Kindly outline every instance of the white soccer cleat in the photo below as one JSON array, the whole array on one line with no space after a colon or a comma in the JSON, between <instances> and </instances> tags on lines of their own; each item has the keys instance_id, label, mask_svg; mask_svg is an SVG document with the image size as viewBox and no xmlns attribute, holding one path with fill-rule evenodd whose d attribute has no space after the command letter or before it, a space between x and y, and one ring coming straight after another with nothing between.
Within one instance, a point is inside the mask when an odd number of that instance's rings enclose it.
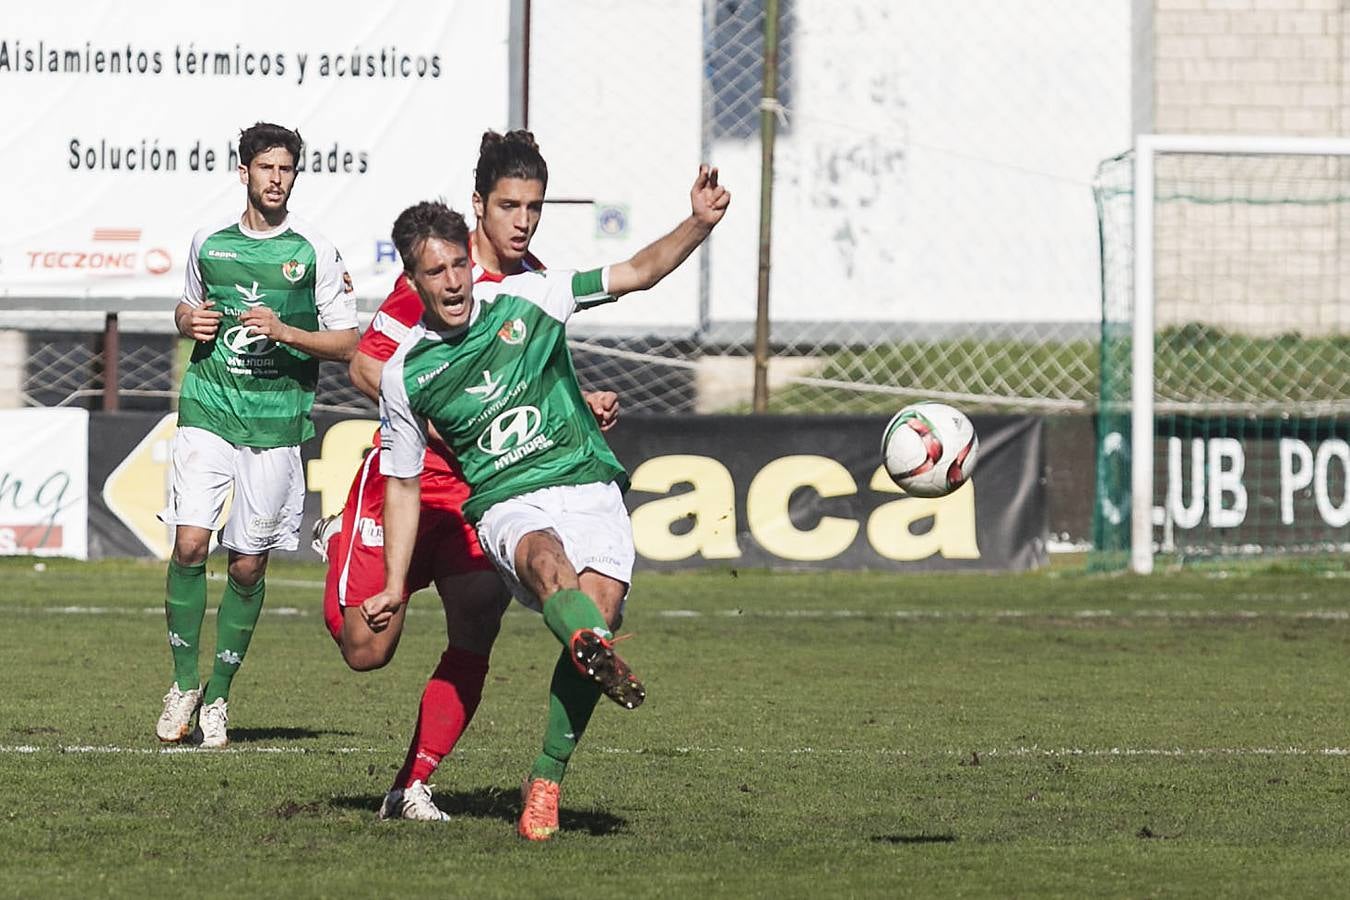
<instances>
[{"instance_id":1,"label":"white soccer cleat","mask_svg":"<svg viewBox=\"0 0 1350 900\"><path fill-rule=\"evenodd\" d=\"M174 681L169 691L163 698L164 704L162 713L157 722L156 733L159 740L165 743L176 743L187 737L191 730L192 718L200 702L202 691L200 685L197 689L182 691Z\"/></svg>"},{"instance_id":2,"label":"white soccer cleat","mask_svg":"<svg viewBox=\"0 0 1350 900\"><path fill-rule=\"evenodd\" d=\"M200 747L204 749L222 749L228 746L229 741L227 731L228 715L227 702L224 698L217 698L214 702L201 708L198 719L198 729L200 733Z\"/></svg>"},{"instance_id":3,"label":"white soccer cleat","mask_svg":"<svg viewBox=\"0 0 1350 900\"><path fill-rule=\"evenodd\" d=\"M405 789L393 789L386 794L379 813L379 820L404 819L422 821L449 821L450 817L436 806L431 798L431 787L420 781L415 781Z\"/></svg>"},{"instance_id":4,"label":"white soccer cleat","mask_svg":"<svg viewBox=\"0 0 1350 900\"><path fill-rule=\"evenodd\" d=\"M342 526L342 513L323 517L316 521L313 531L312 548L323 561L327 562L327 546L332 537L340 531Z\"/></svg>"}]
</instances>

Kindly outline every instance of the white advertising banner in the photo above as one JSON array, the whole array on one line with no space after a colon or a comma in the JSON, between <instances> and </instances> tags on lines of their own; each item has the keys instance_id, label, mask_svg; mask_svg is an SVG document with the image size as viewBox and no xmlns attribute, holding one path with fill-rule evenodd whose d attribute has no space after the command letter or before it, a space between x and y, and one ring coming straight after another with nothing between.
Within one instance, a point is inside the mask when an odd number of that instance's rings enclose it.
<instances>
[{"instance_id":1,"label":"white advertising banner","mask_svg":"<svg viewBox=\"0 0 1350 900\"><path fill-rule=\"evenodd\" d=\"M7 124L0 159L7 174L2 194L8 214L0 224L0 296L12 308L20 297L177 298L182 291L184 262L194 230L244 207L245 194L236 172L239 130L263 120L298 129L305 143L290 208L339 246L362 297L383 297L390 285L397 261L388 235L395 215L411 203L440 196L467 212L480 134L487 128L503 129L507 120L509 3L466 0L421 0L345 7L311 1L217 4L52 1L9 6L0 35L0 120Z\"/></svg>"},{"instance_id":2,"label":"white advertising banner","mask_svg":"<svg viewBox=\"0 0 1350 900\"><path fill-rule=\"evenodd\" d=\"M0 410L0 509L0 555L36 555L87 558L88 482L88 411L80 409L25 409L21 410Z\"/></svg>"}]
</instances>

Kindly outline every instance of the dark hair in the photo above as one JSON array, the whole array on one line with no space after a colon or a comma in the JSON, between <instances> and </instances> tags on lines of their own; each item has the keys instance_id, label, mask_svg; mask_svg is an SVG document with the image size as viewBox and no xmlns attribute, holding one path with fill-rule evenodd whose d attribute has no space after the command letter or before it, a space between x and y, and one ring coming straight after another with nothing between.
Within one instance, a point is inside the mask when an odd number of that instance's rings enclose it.
<instances>
[{"instance_id":1,"label":"dark hair","mask_svg":"<svg viewBox=\"0 0 1350 900\"><path fill-rule=\"evenodd\" d=\"M239 141L239 154L240 164L247 167L256 155L273 148L280 147L289 151L297 164L300 160L302 149L302 140L297 130L293 130L271 123L259 122L254 125L241 131Z\"/></svg>"},{"instance_id":2,"label":"dark hair","mask_svg":"<svg viewBox=\"0 0 1350 900\"><path fill-rule=\"evenodd\" d=\"M525 130L515 130L502 134L490 130L483 133L475 175L475 191L485 200L500 179L507 178L518 178L528 180L539 180L546 189L548 178L547 166L532 133Z\"/></svg>"},{"instance_id":3,"label":"dark hair","mask_svg":"<svg viewBox=\"0 0 1350 900\"><path fill-rule=\"evenodd\" d=\"M421 202L402 211L394 222L391 237L407 271L413 272L417 252L427 239L436 238L467 247L469 231L463 215L449 208L442 200Z\"/></svg>"}]
</instances>

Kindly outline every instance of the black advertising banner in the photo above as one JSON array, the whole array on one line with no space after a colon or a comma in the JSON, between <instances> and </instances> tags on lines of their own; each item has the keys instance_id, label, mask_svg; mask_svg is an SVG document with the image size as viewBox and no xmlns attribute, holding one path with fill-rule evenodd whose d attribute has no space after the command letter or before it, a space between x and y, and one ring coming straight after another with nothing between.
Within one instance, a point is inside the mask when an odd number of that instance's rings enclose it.
<instances>
[{"instance_id":1,"label":"black advertising banner","mask_svg":"<svg viewBox=\"0 0 1350 900\"><path fill-rule=\"evenodd\" d=\"M879 443L885 417L747 416L625 416L608 439L634 481L628 495L640 570L727 567L997 571L1034 568L1045 563L1047 519L1042 420L1023 416L976 416L974 422L981 443L979 465L972 482L945 499L906 498L891 482L879 465ZM90 417L90 555L168 555L170 534L154 516L164 505L174 416L128 413ZM308 554L308 532L318 517L341 509L360 461L370 445L375 424L372 420L317 416L317 437L302 450L308 488L301 554Z\"/></svg>"},{"instance_id":2,"label":"black advertising banner","mask_svg":"<svg viewBox=\"0 0 1350 900\"><path fill-rule=\"evenodd\" d=\"M712 565L828 569L1010 570L1044 565L1047 523L1041 419L1016 416L974 417L980 444L979 464L972 482L946 498L906 498L879 467L879 443L887 418L872 416L623 417L609 440L634 481L628 495L641 567L664 569L694 568Z\"/></svg>"}]
</instances>

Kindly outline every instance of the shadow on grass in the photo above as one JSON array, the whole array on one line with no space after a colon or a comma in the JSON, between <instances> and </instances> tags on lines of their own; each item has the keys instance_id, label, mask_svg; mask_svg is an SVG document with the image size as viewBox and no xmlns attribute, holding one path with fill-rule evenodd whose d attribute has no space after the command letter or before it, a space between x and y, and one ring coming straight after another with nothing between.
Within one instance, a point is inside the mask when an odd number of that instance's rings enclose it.
<instances>
[{"instance_id":1,"label":"shadow on grass","mask_svg":"<svg viewBox=\"0 0 1350 900\"><path fill-rule=\"evenodd\" d=\"M435 804L452 817L467 817L498 820L515 825L521 811L519 790L493 787L484 787L471 790L451 791L438 791L434 797ZM622 832L628 823L625 819L602 810L573 810L566 808L565 799L559 815L561 829L565 831L584 832L593 836L604 836ZM380 809L384 794L363 794L358 795L335 796L329 802L332 807L367 811L373 815Z\"/></svg>"},{"instance_id":2,"label":"shadow on grass","mask_svg":"<svg viewBox=\"0 0 1350 900\"><path fill-rule=\"evenodd\" d=\"M887 843L896 845L954 843L958 840L954 834L945 834L933 835L921 834L919 835L874 835L869 839L875 843Z\"/></svg>"},{"instance_id":3,"label":"shadow on grass","mask_svg":"<svg viewBox=\"0 0 1350 900\"><path fill-rule=\"evenodd\" d=\"M317 730L300 727L241 727L229 729L229 738L232 743L246 743L277 740L311 740L326 736L351 736L355 732L336 730Z\"/></svg>"}]
</instances>

